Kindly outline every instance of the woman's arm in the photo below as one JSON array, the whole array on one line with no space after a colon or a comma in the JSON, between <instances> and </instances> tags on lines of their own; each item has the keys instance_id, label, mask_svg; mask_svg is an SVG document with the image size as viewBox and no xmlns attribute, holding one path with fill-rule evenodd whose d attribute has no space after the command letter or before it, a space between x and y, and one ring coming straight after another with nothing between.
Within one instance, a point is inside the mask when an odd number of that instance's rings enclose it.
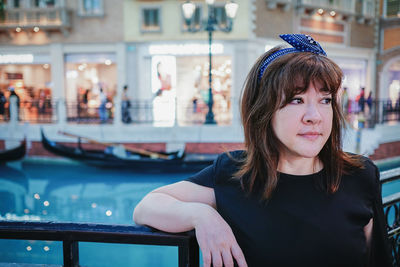
<instances>
[{"instance_id":1,"label":"woman's arm","mask_svg":"<svg viewBox=\"0 0 400 267\"><path fill-rule=\"evenodd\" d=\"M166 232L182 232L194 229L194 224L198 216L198 212L201 211L205 212L210 209L215 209L215 198L213 189L195 184L190 182L184 181L161 187L151 192L142 199L136 207L133 214L133 218L136 223L137 224L150 226Z\"/></svg>"},{"instance_id":2,"label":"woman's arm","mask_svg":"<svg viewBox=\"0 0 400 267\"><path fill-rule=\"evenodd\" d=\"M210 266L211 262L215 266L233 266L233 259L234 257L239 266L247 266L242 252L235 238L231 229L215 209L216 205L215 198L214 189L202 186L187 181L183 181L156 189L144 197L134 210L133 219L137 224L150 226L166 232L181 232L195 229L197 240L203 255L203 260L204 266Z\"/></svg>"}]
</instances>

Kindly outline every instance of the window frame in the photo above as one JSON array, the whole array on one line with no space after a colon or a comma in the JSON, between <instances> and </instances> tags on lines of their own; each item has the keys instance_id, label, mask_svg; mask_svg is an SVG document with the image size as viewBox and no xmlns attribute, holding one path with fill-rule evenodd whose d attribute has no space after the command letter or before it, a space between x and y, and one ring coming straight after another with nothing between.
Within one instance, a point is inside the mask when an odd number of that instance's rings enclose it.
<instances>
[{"instance_id":1,"label":"window frame","mask_svg":"<svg viewBox=\"0 0 400 267\"><path fill-rule=\"evenodd\" d=\"M394 15L388 15L388 0L385 0L384 2L383 11L383 15L385 18L396 19L399 17L396 15L400 13L400 0L396 0L398 1L398 13Z\"/></svg>"},{"instance_id":2,"label":"window frame","mask_svg":"<svg viewBox=\"0 0 400 267\"><path fill-rule=\"evenodd\" d=\"M140 18L139 25L141 34L142 33L161 33L162 31L162 9L161 5L142 5L140 8ZM150 9L157 10L158 12L158 28L154 29L147 29L143 26L145 26L145 11Z\"/></svg>"},{"instance_id":3,"label":"window frame","mask_svg":"<svg viewBox=\"0 0 400 267\"><path fill-rule=\"evenodd\" d=\"M81 17L104 17L105 13L104 4L104 0L98 0L100 5L100 11L99 13L95 13L91 12L91 13L86 12L84 7L85 3L86 0L79 0L78 12L78 16ZM94 0L89 0L92 1Z\"/></svg>"},{"instance_id":4,"label":"window frame","mask_svg":"<svg viewBox=\"0 0 400 267\"><path fill-rule=\"evenodd\" d=\"M216 2L214 5L214 10L215 19L217 23L218 27L222 27L223 28L227 27L228 24L229 26L229 18L226 13L225 6L225 4L223 3ZM219 22L217 15L216 17L216 11L217 7L218 9L222 9L224 14L225 14L225 23L223 24L222 25L220 20Z\"/></svg>"}]
</instances>

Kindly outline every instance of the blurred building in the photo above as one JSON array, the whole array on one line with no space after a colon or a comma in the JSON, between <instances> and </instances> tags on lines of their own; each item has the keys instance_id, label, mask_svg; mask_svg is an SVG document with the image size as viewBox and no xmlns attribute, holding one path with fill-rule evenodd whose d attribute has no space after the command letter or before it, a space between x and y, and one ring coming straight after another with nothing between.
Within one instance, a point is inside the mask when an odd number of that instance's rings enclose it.
<instances>
[{"instance_id":1,"label":"blurred building","mask_svg":"<svg viewBox=\"0 0 400 267\"><path fill-rule=\"evenodd\" d=\"M400 0L386 0L380 1L379 18L380 22L379 35L379 44L377 47L378 56L377 61L377 86L380 90L378 96L381 98L390 98L394 105L400 97Z\"/></svg>"},{"instance_id":2,"label":"blurred building","mask_svg":"<svg viewBox=\"0 0 400 267\"><path fill-rule=\"evenodd\" d=\"M8 87L13 87L21 98L21 103L34 104L39 97L40 91L44 90L47 98L50 98L53 102L66 100L67 105L76 105L81 101L86 90L90 90L88 105L96 105L100 87L102 87L110 97L115 95L123 75L117 75L118 65L123 65L124 54L125 50L123 43L124 38L122 13L124 5L122 1L82 0L67 1L63 0L9 0L2 1L3 5L0 10L0 42L1 46L0 59L0 90L7 92Z\"/></svg>"},{"instance_id":3,"label":"blurred building","mask_svg":"<svg viewBox=\"0 0 400 267\"><path fill-rule=\"evenodd\" d=\"M95 0L6 0L0 7L0 90L8 96L10 88L14 88L21 99L20 123L13 124L0 117L0 139L6 140L22 138L24 126L22 122L29 122L29 140L40 142L40 127L44 126L54 141L72 141L67 138L54 134L60 129L67 129L75 133L103 141L133 143L161 143L160 149L171 148L185 144L194 151L211 152L209 144L219 143L240 145L243 141L239 115L239 97L246 76L257 57L270 48L283 43L278 36L283 33L303 33L311 35L322 44L328 55L338 63L345 75L343 86L348 88L351 109L362 87L376 98L389 98L399 93L400 67L400 0L235 0L239 7L231 32L214 31L212 46L213 57L212 68L213 79L212 86L216 126L202 125L208 109L208 36L205 30L195 33L189 30L182 11L183 0L131 0L117 1ZM201 29L208 15L208 7L204 0L193 0L196 6L191 22L192 28ZM133 122L129 125L121 122L122 87L128 85L127 96L131 101L130 114ZM108 100L111 119L104 124L92 119L97 118L101 99L100 88L104 91ZM213 11L218 25L224 26L229 22L224 7L226 1L216 0ZM39 112L43 96L52 104L49 121L34 119L28 116ZM376 136L362 140L373 140L374 147L385 141ZM206 144L208 148L200 147L199 143ZM372 146L370 142L361 146Z\"/></svg>"}]
</instances>

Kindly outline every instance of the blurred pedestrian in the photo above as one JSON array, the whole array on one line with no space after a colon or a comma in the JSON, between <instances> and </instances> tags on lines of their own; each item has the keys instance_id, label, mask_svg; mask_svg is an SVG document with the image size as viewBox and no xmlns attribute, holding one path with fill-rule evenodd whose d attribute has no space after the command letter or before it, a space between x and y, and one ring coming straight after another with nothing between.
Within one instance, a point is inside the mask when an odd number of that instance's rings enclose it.
<instances>
[{"instance_id":1,"label":"blurred pedestrian","mask_svg":"<svg viewBox=\"0 0 400 267\"><path fill-rule=\"evenodd\" d=\"M122 115L122 121L125 123L130 123L132 120L130 115L130 111L131 105L130 99L127 92L128 88L128 87L126 84L123 88L122 97L121 107Z\"/></svg>"},{"instance_id":2,"label":"blurred pedestrian","mask_svg":"<svg viewBox=\"0 0 400 267\"><path fill-rule=\"evenodd\" d=\"M346 114L350 113L349 108L349 104L348 89L347 87L343 87L342 98L342 109L344 114Z\"/></svg>"},{"instance_id":3,"label":"blurred pedestrian","mask_svg":"<svg viewBox=\"0 0 400 267\"><path fill-rule=\"evenodd\" d=\"M99 111L100 122L103 123L105 123L107 120L107 112L106 107L107 99L106 95L103 90L103 88L100 88L100 93L99 98L100 102Z\"/></svg>"},{"instance_id":4,"label":"blurred pedestrian","mask_svg":"<svg viewBox=\"0 0 400 267\"><path fill-rule=\"evenodd\" d=\"M364 113L365 103L365 88L363 87L362 86L361 91L358 97L357 96L359 108L359 112Z\"/></svg>"},{"instance_id":5,"label":"blurred pedestrian","mask_svg":"<svg viewBox=\"0 0 400 267\"><path fill-rule=\"evenodd\" d=\"M367 98L366 102L368 107L368 112L371 113L372 109L372 105L373 101L372 96L372 91L370 91Z\"/></svg>"},{"instance_id":6,"label":"blurred pedestrian","mask_svg":"<svg viewBox=\"0 0 400 267\"><path fill-rule=\"evenodd\" d=\"M5 109L5 105L7 101L7 100L3 92L0 91L0 119L4 120Z\"/></svg>"},{"instance_id":7,"label":"blurred pedestrian","mask_svg":"<svg viewBox=\"0 0 400 267\"><path fill-rule=\"evenodd\" d=\"M11 100L12 98L16 98L17 117L18 121L19 120L20 104L20 98L16 93L14 87L10 87L9 90L10 91L9 100L10 103L8 109L9 107L9 113L11 117L11 111L10 113L11 105Z\"/></svg>"}]
</instances>

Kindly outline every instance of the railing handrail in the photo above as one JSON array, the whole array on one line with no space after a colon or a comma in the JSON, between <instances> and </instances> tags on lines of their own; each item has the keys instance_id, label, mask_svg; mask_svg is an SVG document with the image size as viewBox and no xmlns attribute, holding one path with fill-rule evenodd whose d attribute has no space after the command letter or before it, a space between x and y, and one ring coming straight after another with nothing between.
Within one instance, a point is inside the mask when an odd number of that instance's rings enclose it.
<instances>
[{"instance_id":1,"label":"railing handrail","mask_svg":"<svg viewBox=\"0 0 400 267\"><path fill-rule=\"evenodd\" d=\"M396 168L380 172L380 178L381 184L383 184L396 180L400 179L400 167L398 168Z\"/></svg>"},{"instance_id":2,"label":"railing handrail","mask_svg":"<svg viewBox=\"0 0 400 267\"><path fill-rule=\"evenodd\" d=\"M0 238L5 239L42 240L59 241L63 241L64 266L79 266L79 260L78 242L95 242L108 243L158 245L165 246L179 246L179 266L199 266L199 248L193 231L181 233L169 233L157 231L147 227L141 226L117 225L96 224L92 223L48 222L43 221L39 222L13 221L0 221Z\"/></svg>"}]
</instances>

